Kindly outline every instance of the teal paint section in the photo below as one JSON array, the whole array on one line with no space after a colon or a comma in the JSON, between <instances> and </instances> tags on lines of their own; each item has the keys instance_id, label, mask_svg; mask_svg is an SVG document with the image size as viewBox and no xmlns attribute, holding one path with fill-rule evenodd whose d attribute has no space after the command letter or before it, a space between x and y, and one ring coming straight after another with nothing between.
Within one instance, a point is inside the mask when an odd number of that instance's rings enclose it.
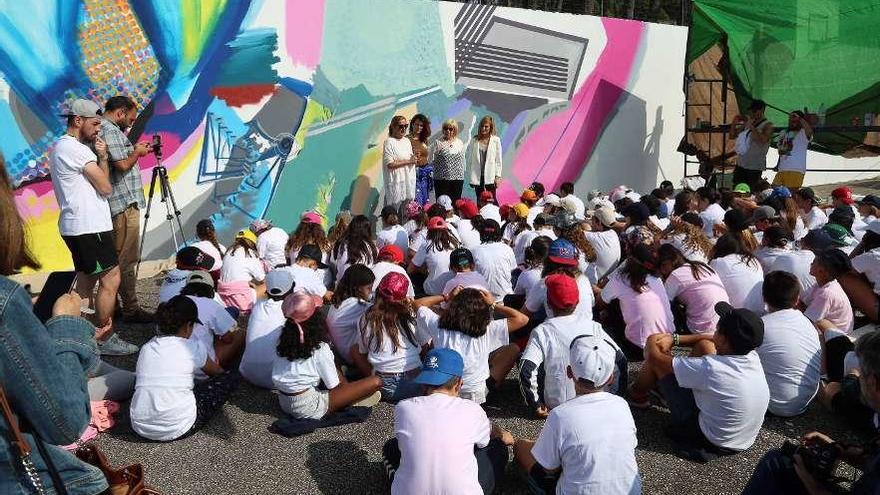
<instances>
[{"instance_id":1,"label":"teal paint section","mask_svg":"<svg viewBox=\"0 0 880 495\"><path fill-rule=\"evenodd\" d=\"M230 48L229 56L221 66L215 84L219 86L232 86L252 84L265 84L278 82L278 75L272 66L281 60L274 54L277 47L278 36L274 29L268 28L249 30L240 34L226 45Z\"/></svg>"}]
</instances>

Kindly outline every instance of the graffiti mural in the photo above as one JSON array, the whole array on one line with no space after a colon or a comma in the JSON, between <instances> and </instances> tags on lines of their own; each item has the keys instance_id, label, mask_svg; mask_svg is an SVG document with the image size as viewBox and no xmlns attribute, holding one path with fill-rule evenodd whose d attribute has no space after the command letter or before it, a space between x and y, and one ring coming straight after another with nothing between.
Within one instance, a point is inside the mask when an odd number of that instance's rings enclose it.
<instances>
[{"instance_id":1,"label":"graffiti mural","mask_svg":"<svg viewBox=\"0 0 880 495\"><path fill-rule=\"evenodd\" d=\"M650 187L663 178L675 179L681 160L674 150L681 130L681 81L686 29L638 22L479 5L415 0L182 1L178 0L37 0L6 3L0 17L0 145L15 187L18 210L29 223L34 249L45 270L67 269L72 263L57 231L58 208L52 190L46 156L64 129L58 114L65 100L81 96L102 104L110 95L129 94L142 111L129 136L133 142L159 136L164 144L163 160L189 237L198 219L212 217L224 241L253 218L266 217L285 229L293 229L301 211L315 209L331 220L339 209L373 213L382 200L381 148L392 115L426 114L436 125L449 117L459 122L463 140L474 134L476 123L484 114L494 116L504 151L504 179L499 196L511 202L524 186L538 179L550 189L572 180L580 192L624 182L637 187ZM148 224L144 259L166 258L174 252L163 206L154 204ZM157 162L151 154L140 161L145 186Z\"/></svg>"}]
</instances>

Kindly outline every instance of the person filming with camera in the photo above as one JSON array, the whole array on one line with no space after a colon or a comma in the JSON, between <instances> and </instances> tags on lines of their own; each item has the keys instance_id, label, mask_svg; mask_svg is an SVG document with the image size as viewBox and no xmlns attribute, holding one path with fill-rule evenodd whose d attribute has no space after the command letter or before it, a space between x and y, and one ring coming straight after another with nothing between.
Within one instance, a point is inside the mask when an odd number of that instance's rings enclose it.
<instances>
[{"instance_id":1,"label":"person filming with camera","mask_svg":"<svg viewBox=\"0 0 880 495\"><path fill-rule=\"evenodd\" d=\"M759 462L743 493L747 495L772 493L782 495L807 493L812 495L838 493L875 494L880 487L880 436L876 436L870 441L861 445L836 442L825 434L816 431L805 434L798 445L788 442L779 449L771 450ZM860 369L859 381L863 401L876 413L880 413L880 332L873 331L860 337L854 346ZM835 482L840 480L834 475L841 460L863 472L861 476L852 482L849 492L842 490Z\"/></svg>"}]
</instances>

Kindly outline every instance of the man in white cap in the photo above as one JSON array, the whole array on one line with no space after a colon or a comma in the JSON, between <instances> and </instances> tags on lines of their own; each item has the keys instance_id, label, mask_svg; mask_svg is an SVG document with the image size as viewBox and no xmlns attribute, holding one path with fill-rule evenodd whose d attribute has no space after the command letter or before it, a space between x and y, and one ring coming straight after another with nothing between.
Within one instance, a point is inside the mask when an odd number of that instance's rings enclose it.
<instances>
[{"instance_id":1,"label":"man in white cap","mask_svg":"<svg viewBox=\"0 0 880 495\"><path fill-rule=\"evenodd\" d=\"M286 296L293 293L295 285L293 274L289 270L282 268L276 268L266 274L266 289L267 299L259 300L252 309L247 328L245 348L239 368L241 375L248 381L257 386L269 389L273 388L272 373L272 367L276 354L275 350L285 321L282 304Z\"/></svg>"},{"instance_id":2,"label":"man in white cap","mask_svg":"<svg viewBox=\"0 0 880 495\"><path fill-rule=\"evenodd\" d=\"M584 233L587 240L593 247L597 254L597 258L595 262L598 279L610 274L619 264L622 257L620 236L615 228L622 229L624 225L617 221L617 215L613 208L603 206L594 211L591 222L591 230Z\"/></svg>"},{"instance_id":3,"label":"man in white cap","mask_svg":"<svg viewBox=\"0 0 880 495\"><path fill-rule=\"evenodd\" d=\"M120 279L120 271L114 241L112 220L107 198L112 193L107 145L98 135L102 120L100 107L91 100L78 99L71 102L63 115L67 120L67 131L56 143L49 157L53 189L60 208L59 231L72 256L76 277L75 290L84 299L90 299L96 282L98 286L93 324L99 329L96 336L101 354L108 355L125 355L137 352L138 347L124 341L112 333L112 320Z\"/></svg>"},{"instance_id":4,"label":"man in white cap","mask_svg":"<svg viewBox=\"0 0 880 495\"><path fill-rule=\"evenodd\" d=\"M580 335L571 342L567 376L575 382L576 397L552 409L545 425L536 441L518 439L514 446L514 455L518 465L528 474L528 483L532 493L579 493L588 485L591 493L614 494L641 494L641 481L634 452L637 445L636 428L629 408L625 400L604 390L614 379L616 350L606 339L595 335Z\"/></svg>"}]
</instances>

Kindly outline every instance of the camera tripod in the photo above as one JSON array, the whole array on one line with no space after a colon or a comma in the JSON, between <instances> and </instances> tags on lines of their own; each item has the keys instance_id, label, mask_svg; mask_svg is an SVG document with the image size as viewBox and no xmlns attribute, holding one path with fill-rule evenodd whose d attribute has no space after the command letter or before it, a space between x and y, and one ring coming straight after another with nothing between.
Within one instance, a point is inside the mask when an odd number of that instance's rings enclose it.
<instances>
[{"instance_id":1,"label":"camera tripod","mask_svg":"<svg viewBox=\"0 0 880 495\"><path fill-rule=\"evenodd\" d=\"M152 151L156 158L157 163L152 172L140 242L136 275L139 273L152 204L155 193L157 183L159 184L160 202L165 203L166 217L171 233L175 248L175 253L180 249L181 243L186 244L184 231L176 201L168 177L167 170L162 164L162 147L160 136L157 134L153 136Z\"/></svg>"}]
</instances>

